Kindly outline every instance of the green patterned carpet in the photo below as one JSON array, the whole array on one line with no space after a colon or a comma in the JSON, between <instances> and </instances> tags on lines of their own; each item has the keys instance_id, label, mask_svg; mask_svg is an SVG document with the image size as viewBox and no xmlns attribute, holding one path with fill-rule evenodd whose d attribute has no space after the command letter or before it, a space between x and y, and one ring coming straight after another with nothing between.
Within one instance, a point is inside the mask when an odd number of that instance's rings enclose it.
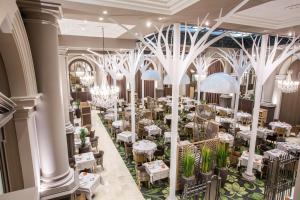
<instances>
[{"instance_id":1,"label":"green patterned carpet","mask_svg":"<svg viewBox=\"0 0 300 200\"><path fill-rule=\"evenodd\" d=\"M264 182L257 178L255 182L249 182L244 179L236 169L230 168L229 170L229 174L227 178L227 182L225 184L224 188L221 188L220 192L221 196L220 199L223 200L262 200L264 191ZM168 186L169 184L167 180L157 182L149 188L142 186L141 191L143 195L146 200L164 200L168 195L168 190L169 190ZM124 146L119 144L112 139L116 147L122 158L129 170L135 181L136 179L135 164L132 159L126 159ZM109 130L107 129L108 133L111 134Z\"/></svg>"}]
</instances>

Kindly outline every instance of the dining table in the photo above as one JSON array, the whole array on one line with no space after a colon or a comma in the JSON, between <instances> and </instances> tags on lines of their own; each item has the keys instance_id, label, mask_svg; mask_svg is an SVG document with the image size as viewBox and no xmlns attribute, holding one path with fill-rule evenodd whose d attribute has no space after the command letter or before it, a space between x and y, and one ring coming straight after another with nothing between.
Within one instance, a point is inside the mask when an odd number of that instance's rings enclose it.
<instances>
[{"instance_id":1,"label":"dining table","mask_svg":"<svg viewBox=\"0 0 300 200\"><path fill-rule=\"evenodd\" d=\"M153 155L156 150L157 150L157 146L156 143L153 142L149 140L142 140L135 142L133 145L133 152L141 154L146 154L150 161L153 157Z\"/></svg>"},{"instance_id":2,"label":"dining table","mask_svg":"<svg viewBox=\"0 0 300 200\"><path fill-rule=\"evenodd\" d=\"M270 159L281 158L279 157L283 156L287 155L287 152L283 150L279 149L275 148L277 149L272 149L264 152L264 158Z\"/></svg>"},{"instance_id":3,"label":"dining table","mask_svg":"<svg viewBox=\"0 0 300 200\"><path fill-rule=\"evenodd\" d=\"M93 152L88 152L86 153L85 153L74 155L76 165L76 169L81 170L88 169L92 169L96 166L96 162L95 158L93 154Z\"/></svg>"},{"instance_id":4,"label":"dining table","mask_svg":"<svg viewBox=\"0 0 300 200\"><path fill-rule=\"evenodd\" d=\"M270 122L269 125L271 126L272 130L275 130L277 128L284 128L286 131L286 136L289 137L290 135L290 134L292 127L291 125L285 122L277 121L273 121L275 122Z\"/></svg>"},{"instance_id":5,"label":"dining table","mask_svg":"<svg viewBox=\"0 0 300 200\"><path fill-rule=\"evenodd\" d=\"M101 176L98 174L82 172L79 175L79 184L78 191L84 193L87 200L92 200L92 196L94 195L101 183Z\"/></svg>"},{"instance_id":6,"label":"dining table","mask_svg":"<svg viewBox=\"0 0 300 200\"><path fill-rule=\"evenodd\" d=\"M153 124L152 125L146 126L144 127L145 131L149 132L148 133L148 136L159 135L161 135L161 130L162 132L161 127L160 129L157 125Z\"/></svg>"},{"instance_id":7,"label":"dining table","mask_svg":"<svg viewBox=\"0 0 300 200\"><path fill-rule=\"evenodd\" d=\"M254 156L253 165L253 169L257 170L257 171L261 172L263 164L262 160L264 156L256 154ZM238 167L243 166L247 166L249 158L249 152L247 151L243 151L243 152L240 158L239 159L238 165L237 165Z\"/></svg>"},{"instance_id":8,"label":"dining table","mask_svg":"<svg viewBox=\"0 0 300 200\"><path fill-rule=\"evenodd\" d=\"M150 182L153 184L155 181L167 178L169 177L169 167L161 160L156 160L154 161L148 162L143 164L143 165L145 168L147 173L149 174L150 178Z\"/></svg>"},{"instance_id":9,"label":"dining table","mask_svg":"<svg viewBox=\"0 0 300 200\"><path fill-rule=\"evenodd\" d=\"M129 131L124 131L118 134L117 135L117 139L115 139L119 142L120 141L128 143L132 142L132 136L134 135L133 132Z\"/></svg>"},{"instance_id":10,"label":"dining table","mask_svg":"<svg viewBox=\"0 0 300 200\"><path fill-rule=\"evenodd\" d=\"M288 152L296 153L296 154L300 153L300 144L295 142L277 142L276 147L278 149Z\"/></svg>"},{"instance_id":11,"label":"dining table","mask_svg":"<svg viewBox=\"0 0 300 200\"><path fill-rule=\"evenodd\" d=\"M221 142L229 144L230 147L232 147L234 143L234 139L233 135L232 135L228 133L223 132L219 132L218 134L218 138L219 138Z\"/></svg>"}]
</instances>

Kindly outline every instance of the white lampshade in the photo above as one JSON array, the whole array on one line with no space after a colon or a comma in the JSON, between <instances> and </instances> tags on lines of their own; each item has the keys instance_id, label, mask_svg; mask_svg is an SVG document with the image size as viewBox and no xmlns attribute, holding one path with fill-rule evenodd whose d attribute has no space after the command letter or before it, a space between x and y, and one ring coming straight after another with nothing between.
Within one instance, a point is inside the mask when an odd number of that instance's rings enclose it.
<instances>
[{"instance_id":1,"label":"white lampshade","mask_svg":"<svg viewBox=\"0 0 300 200\"><path fill-rule=\"evenodd\" d=\"M200 87L200 91L204 92L215 93L227 94L236 93L237 90L239 86L237 81L235 78L228 74L222 72L220 73L215 73L209 76L204 80L201 82Z\"/></svg>"},{"instance_id":2,"label":"white lampshade","mask_svg":"<svg viewBox=\"0 0 300 200\"><path fill-rule=\"evenodd\" d=\"M141 78L144 80L160 80L160 75L158 71L152 69L148 69L150 70L146 70L142 75Z\"/></svg>"},{"instance_id":3,"label":"white lampshade","mask_svg":"<svg viewBox=\"0 0 300 200\"><path fill-rule=\"evenodd\" d=\"M186 74L184 74L180 82L180 85L190 84L190 79L188 75ZM172 84L171 79L169 75L166 75L163 81L163 84L167 85L171 85Z\"/></svg>"}]
</instances>

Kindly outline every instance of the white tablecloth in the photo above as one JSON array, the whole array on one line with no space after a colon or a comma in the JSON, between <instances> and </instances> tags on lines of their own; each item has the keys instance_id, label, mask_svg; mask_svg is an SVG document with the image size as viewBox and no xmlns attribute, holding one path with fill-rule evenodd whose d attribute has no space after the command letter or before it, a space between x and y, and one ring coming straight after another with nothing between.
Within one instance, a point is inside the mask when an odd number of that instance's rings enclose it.
<instances>
[{"instance_id":1,"label":"white tablecloth","mask_svg":"<svg viewBox=\"0 0 300 200\"><path fill-rule=\"evenodd\" d=\"M153 120L145 118L144 118L140 120L139 123L145 126L147 126L152 124L155 122Z\"/></svg>"},{"instance_id":2,"label":"white tablecloth","mask_svg":"<svg viewBox=\"0 0 300 200\"><path fill-rule=\"evenodd\" d=\"M144 128L148 133L149 136L156 135L161 135L161 129L156 125L151 125L149 126L145 126Z\"/></svg>"},{"instance_id":3,"label":"white tablecloth","mask_svg":"<svg viewBox=\"0 0 300 200\"><path fill-rule=\"evenodd\" d=\"M232 114L233 112L234 111L230 108L227 108L219 106L216 106L216 111L218 112L223 111L227 113L228 114Z\"/></svg>"},{"instance_id":4,"label":"white tablecloth","mask_svg":"<svg viewBox=\"0 0 300 200\"><path fill-rule=\"evenodd\" d=\"M106 110L106 113L114 113L114 108L110 108Z\"/></svg>"},{"instance_id":5,"label":"white tablecloth","mask_svg":"<svg viewBox=\"0 0 300 200\"><path fill-rule=\"evenodd\" d=\"M129 122L128 121L118 120L116 122L115 120L112 124L113 127L116 128L124 129L124 126L129 126Z\"/></svg>"},{"instance_id":6,"label":"white tablecloth","mask_svg":"<svg viewBox=\"0 0 300 200\"><path fill-rule=\"evenodd\" d=\"M192 120L193 120L196 114L195 112L190 112L192 113L189 113L186 115L187 119Z\"/></svg>"},{"instance_id":7,"label":"white tablecloth","mask_svg":"<svg viewBox=\"0 0 300 200\"><path fill-rule=\"evenodd\" d=\"M184 105L184 109L185 111L189 111L190 109L195 108L195 105L187 104L188 105Z\"/></svg>"},{"instance_id":8,"label":"white tablecloth","mask_svg":"<svg viewBox=\"0 0 300 200\"><path fill-rule=\"evenodd\" d=\"M169 167L161 160L157 160L150 162L142 164L144 165L146 170L150 177L150 182L152 183L158 180L160 180L169 177Z\"/></svg>"},{"instance_id":9,"label":"white tablecloth","mask_svg":"<svg viewBox=\"0 0 300 200\"><path fill-rule=\"evenodd\" d=\"M178 143L178 147L181 147L192 143L188 140L182 140L184 141L179 141Z\"/></svg>"},{"instance_id":10,"label":"white tablecloth","mask_svg":"<svg viewBox=\"0 0 300 200\"><path fill-rule=\"evenodd\" d=\"M154 156L153 155L157 148L157 146L154 142L147 140L142 140L135 142L133 145L133 152L140 153L148 154L147 155L150 159Z\"/></svg>"},{"instance_id":11,"label":"white tablecloth","mask_svg":"<svg viewBox=\"0 0 300 200\"><path fill-rule=\"evenodd\" d=\"M221 142L228 143L230 147L232 147L234 142L234 138L231 134L222 132L219 132L218 134L218 138L219 138Z\"/></svg>"},{"instance_id":12,"label":"white tablecloth","mask_svg":"<svg viewBox=\"0 0 300 200\"><path fill-rule=\"evenodd\" d=\"M88 152L88 153L79 154L74 156L75 158L76 166L78 170L91 169L95 166L96 166L96 162L94 156L92 152Z\"/></svg>"},{"instance_id":13,"label":"white tablecloth","mask_svg":"<svg viewBox=\"0 0 300 200\"><path fill-rule=\"evenodd\" d=\"M92 195L96 192L97 187L101 184L101 176L98 174L94 174L81 172L79 176L79 186L78 191L85 193L87 199L90 200L92 199Z\"/></svg>"},{"instance_id":14,"label":"white tablecloth","mask_svg":"<svg viewBox=\"0 0 300 200\"><path fill-rule=\"evenodd\" d=\"M279 149L271 149L273 150L265 151L264 154L264 158L272 159L277 158L279 157L287 154L288 153L284 151Z\"/></svg>"},{"instance_id":15,"label":"white tablecloth","mask_svg":"<svg viewBox=\"0 0 300 200\"><path fill-rule=\"evenodd\" d=\"M273 135L274 133L274 131L263 127L258 127L257 132L257 137L261 138L266 139L267 136L269 135Z\"/></svg>"},{"instance_id":16,"label":"white tablecloth","mask_svg":"<svg viewBox=\"0 0 300 200\"><path fill-rule=\"evenodd\" d=\"M171 132L164 132L164 143L170 143L171 141Z\"/></svg>"},{"instance_id":17,"label":"white tablecloth","mask_svg":"<svg viewBox=\"0 0 300 200\"><path fill-rule=\"evenodd\" d=\"M122 132L118 134L117 135L117 141L130 142L132 142L132 137L133 133L129 131L126 131Z\"/></svg>"},{"instance_id":18,"label":"white tablecloth","mask_svg":"<svg viewBox=\"0 0 300 200\"><path fill-rule=\"evenodd\" d=\"M251 136L251 131L250 130L246 130L244 131L240 131L238 132L238 136L245 141L249 141Z\"/></svg>"},{"instance_id":19,"label":"white tablecloth","mask_svg":"<svg viewBox=\"0 0 300 200\"><path fill-rule=\"evenodd\" d=\"M262 162L263 156L256 154L254 156L253 164L253 168L260 172L261 172L262 166ZM244 151L239 159L238 167L239 166L247 166L249 157L249 153L246 151Z\"/></svg>"},{"instance_id":20,"label":"white tablecloth","mask_svg":"<svg viewBox=\"0 0 300 200\"><path fill-rule=\"evenodd\" d=\"M81 145L81 140L78 138L74 138L74 141L75 149L79 149ZM90 146L91 145L90 141L90 137L86 137L85 145Z\"/></svg>"},{"instance_id":21,"label":"white tablecloth","mask_svg":"<svg viewBox=\"0 0 300 200\"><path fill-rule=\"evenodd\" d=\"M111 113L112 112L109 113L104 115L104 119L107 120L114 120L114 113L113 112Z\"/></svg>"},{"instance_id":22,"label":"white tablecloth","mask_svg":"<svg viewBox=\"0 0 300 200\"><path fill-rule=\"evenodd\" d=\"M287 151L295 153L300 153L300 145L298 143L292 142L277 142L277 149L284 150L282 151Z\"/></svg>"},{"instance_id":23,"label":"white tablecloth","mask_svg":"<svg viewBox=\"0 0 300 200\"><path fill-rule=\"evenodd\" d=\"M194 122L190 122L186 124L185 127L185 128L189 128L194 129L192 128L197 127L197 124L196 126Z\"/></svg>"},{"instance_id":24,"label":"white tablecloth","mask_svg":"<svg viewBox=\"0 0 300 200\"><path fill-rule=\"evenodd\" d=\"M237 115L237 120L241 122L245 121L250 122L252 119L252 115L248 113L244 112L238 112Z\"/></svg>"},{"instance_id":25,"label":"white tablecloth","mask_svg":"<svg viewBox=\"0 0 300 200\"><path fill-rule=\"evenodd\" d=\"M278 122L270 122L269 124L274 131L277 127L286 129L287 133L286 131L286 136L290 136L290 132L292 128L293 127L289 124L284 122L276 121Z\"/></svg>"}]
</instances>

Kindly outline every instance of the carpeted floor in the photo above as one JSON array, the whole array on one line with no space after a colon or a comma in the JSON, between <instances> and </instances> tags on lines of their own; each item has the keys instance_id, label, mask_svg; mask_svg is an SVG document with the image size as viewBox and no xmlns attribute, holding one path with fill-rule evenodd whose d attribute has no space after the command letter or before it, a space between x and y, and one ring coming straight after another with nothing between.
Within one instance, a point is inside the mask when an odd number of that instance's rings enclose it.
<instances>
[{"instance_id":1,"label":"carpeted floor","mask_svg":"<svg viewBox=\"0 0 300 200\"><path fill-rule=\"evenodd\" d=\"M229 174L227 178L227 182L225 184L224 188L221 188L220 192L221 196L220 200L262 200L264 191L264 182L257 178L255 182L249 182L244 179L240 174L240 172L232 168L229 169ZM141 191L143 195L146 200L164 200L168 195L168 190L169 190L168 186L169 184L167 180L157 182L149 188L142 186ZM121 145L113 140L116 147L134 179L136 180L135 164L132 159L126 159L125 154L125 150L123 145ZM107 130L109 133L111 131Z\"/></svg>"}]
</instances>

